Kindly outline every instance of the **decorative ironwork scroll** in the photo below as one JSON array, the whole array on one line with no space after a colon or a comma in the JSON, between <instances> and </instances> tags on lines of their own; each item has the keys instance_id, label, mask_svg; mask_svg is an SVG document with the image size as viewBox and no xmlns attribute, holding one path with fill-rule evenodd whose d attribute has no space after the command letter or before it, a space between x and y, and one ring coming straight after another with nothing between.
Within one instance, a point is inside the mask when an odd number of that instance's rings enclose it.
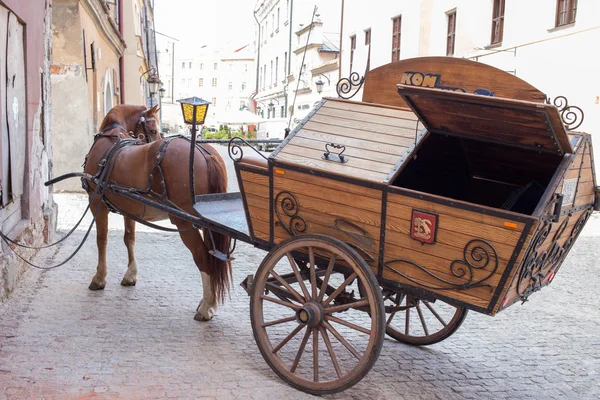
<instances>
[{"instance_id":1,"label":"decorative ironwork scroll","mask_svg":"<svg viewBox=\"0 0 600 400\"><path fill-rule=\"evenodd\" d=\"M342 78L337 82L336 86L336 90L339 97L343 99L350 99L355 96L362 87L364 83L364 76L361 77L358 72L352 72L348 78Z\"/></svg>"},{"instance_id":2,"label":"decorative ironwork scroll","mask_svg":"<svg viewBox=\"0 0 600 400\"><path fill-rule=\"evenodd\" d=\"M228 152L231 159L235 162L239 161L244 157L244 152L242 147L244 144L254 151L266 160L269 160L248 142L240 137L234 137L229 141L228 148Z\"/></svg>"},{"instance_id":3,"label":"decorative ironwork scroll","mask_svg":"<svg viewBox=\"0 0 600 400\"><path fill-rule=\"evenodd\" d=\"M434 273L429 269L407 259L398 259L385 262L385 268L402 277L422 287L434 290L466 290L481 287L489 287L491 292L494 287L486 281L495 274L498 268L498 256L496 251L492 244L485 240L481 239L475 239L468 242L463 249L463 259L452 261L449 267L449 274L452 278L452 280L441 276ZM415 268L420 271L440 282L440 285L428 285L414 279L409 272L411 268ZM487 274L483 277L475 279L476 271L485 271ZM402 265L402 269L392 267L391 264L398 264Z\"/></svg>"},{"instance_id":4,"label":"decorative ironwork scroll","mask_svg":"<svg viewBox=\"0 0 600 400\"><path fill-rule=\"evenodd\" d=\"M584 118L584 114L583 110L579 107L568 104L568 99L564 96L556 96L553 101L547 97L546 100L547 104L551 104L555 105L560 113L561 119L563 123L568 130L573 130L579 127L583 122Z\"/></svg>"},{"instance_id":5,"label":"decorative ironwork scroll","mask_svg":"<svg viewBox=\"0 0 600 400\"><path fill-rule=\"evenodd\" d=\"M291 236L295 236L299 233L305 232L307 228L307 224L305 219L299 215L299 203L296 197L291 193L287 191L281 191L275 198L275 213L277 217L279 225ZM287 223L284 219L288 219Z\"/></svg>"},{"instance_id":6,"label":"decorative ironwork scroll","mask_svg":"<svg viewBox=\"0 0 600 400\"><path fill-rule=\"evenodd\" d=\"M551 233L553 222L548 219L543 219L542 225L535 234L518 277L517 293L524 302L529 296L551 282L559 268L591 214L592 210L591 207L584 211L574 225L568 237L563 236L569 224L570 216L563 220L554 234L549 246L545 246L546 240ZM559 241L565 239L564 244L560 246Z\"/></svg>"}]
</instances>

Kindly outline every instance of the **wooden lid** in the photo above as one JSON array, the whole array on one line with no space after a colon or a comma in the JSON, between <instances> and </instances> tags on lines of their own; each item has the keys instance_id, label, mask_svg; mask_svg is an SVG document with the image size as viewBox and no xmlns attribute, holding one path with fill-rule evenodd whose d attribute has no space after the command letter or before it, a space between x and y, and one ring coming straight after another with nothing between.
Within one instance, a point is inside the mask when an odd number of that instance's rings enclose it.
<instances>
[{"instance_id":1,"label":"wooden lid","mask_svg":"<svg viewBox=\"0 0 600 400\"><path fill-rule=\"evenodd\" d=\"M511 74L486 64L459 58L449 57L423 57L406 59L381 66L366 73L365 77L362 101L401 107L407 107L402 98L397 95L396 84L402 84L444 90L455 90L467 93L479 93L484 92L493 93L494 97L508 98L540 103L545 103L545 95L533 86L519 78Z\"/></svg>"},{"instance_id":2,"label":"wooden lid","mask_svg":"<svg viewBox=\"0 0 600 400\"><path fill-rule=\"evenodd\" d=\"M415 113L427 129L431 132L470 138L558 154L571 153L573 150L568 136L557 109L554 105L480 95L403 85L399 84L397 88L399 94Z\"/></svg>"}]
</instances>

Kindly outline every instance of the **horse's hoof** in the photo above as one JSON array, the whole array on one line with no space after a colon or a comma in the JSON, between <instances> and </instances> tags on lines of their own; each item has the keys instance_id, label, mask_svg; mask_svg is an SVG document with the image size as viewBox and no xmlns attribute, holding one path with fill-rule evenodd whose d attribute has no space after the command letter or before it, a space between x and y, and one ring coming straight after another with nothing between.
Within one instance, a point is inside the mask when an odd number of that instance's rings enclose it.
<instances>
[{"instance_id":1,"label":"horse's hoof","mask_svg":"<svg viewBox=\"0 0 600 400\"><path fill-rule=\"evenodd\" d=\"M94 291L99 290L103 290L105 287L106 283L99 284L94 281L92 281L89 286L89 289Z\"/></svg>"},{"instance_id":2,"label":"horse's hoof","mask_svg":"<svg viewBox=\"0 0 600 400\"><path fill-rule=\"evenodd\" d=\"M197 311L194 317L194 320L199 321L207 321L211 320L214 316L216 309L216 307L214 308L210 306L207 306L203 299L199 305L197 309Z\"/></svg>"},{"instance_id":3,"label":"horse's hoof","mask_svg":"<svg viewBox=\"0 0 600 400\"><path fill-rule=\"evenodd\" d=\"M124 286L134 286L136 285L136 281L135 280L133 281L128 280L125 278L123 278L122 282L121 280L121 285Z\"/></svg>"}]
</instances>

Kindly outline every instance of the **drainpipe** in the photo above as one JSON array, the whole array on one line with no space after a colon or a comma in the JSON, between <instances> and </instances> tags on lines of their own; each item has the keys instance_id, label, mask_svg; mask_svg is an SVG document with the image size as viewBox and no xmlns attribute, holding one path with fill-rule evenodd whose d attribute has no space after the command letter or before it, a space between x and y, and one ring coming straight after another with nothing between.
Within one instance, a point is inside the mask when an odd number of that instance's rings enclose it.
<instances>
[{"instance_id":1,"label":"drainpipe","mask_svg":"<svg viewBox=\"0 0 600 400\"><path fill-rule=\"evenodd\" d=\"M258 28L258 52L257 56L256 77L256 86L255 91L258 95L259 89L259 81L260 75L259 77L260 64L260 60L261 38L261 27L259 22L256 16L256 9L253 13L255 21L256 21ZM255 108L255 113L256 111L256 106Z\"/></svg>"},{"instance_id":2,"label":"drainpipe","mask_svg":"<svg viewBox=\"0 0 600 400\"><path fill-rule=\"evenodd\" d=\"M125 104L125 86L124 73L125 69L124 62L124 53L120 58L119 66L120 72L120 98L121 104ZM123 4L123 0L119 1L119 32L122 39L123 39L123 23L124 13Z\"/></svg>"},{"instance_id":3,"label":"drainpipe","mask_svg":"<svg viewBox=\"0 0 600 400\"><path fill-rule=\"evenodd\" d=\"M292 0L290 2L290 10L289 23L290 29L289 33L288 54L288 66L287 70L288 76L291 72L291 52L292 44L293 22L293 17L294 1ZM287 119L288 109L288 91L286 90L284 98L285 110L285 116ZM286 132L289 133L289 124ZM288 90L289 88L289 82L288 84ZM287 82L287 76L286 79Z\"/></svg>"}]
</instances>

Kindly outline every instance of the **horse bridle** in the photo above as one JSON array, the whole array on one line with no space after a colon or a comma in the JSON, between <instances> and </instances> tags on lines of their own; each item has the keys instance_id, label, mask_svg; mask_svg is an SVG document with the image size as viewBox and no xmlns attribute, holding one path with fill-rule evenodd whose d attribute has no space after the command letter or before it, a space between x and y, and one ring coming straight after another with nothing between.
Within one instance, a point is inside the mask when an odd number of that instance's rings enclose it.
<instances>
[{"instance_id":1,"label":"horse bridle","mask_svg":"<svg viewBox=\"0 0 600 400\"><path fill-rule=\"evenodd\" d=\"M154 130L149 130L147 126L147 121L156 121L156 117L146 118L145 115L148 110L143 110L140 118L136 125L135 129L133 132L133 136L141 140L145 140L146 143L150 143L150 134L155 134L153 135L158 136L158 131ZM144 132L138 135L141 126Z\"/></svg>"}]
</instances>

